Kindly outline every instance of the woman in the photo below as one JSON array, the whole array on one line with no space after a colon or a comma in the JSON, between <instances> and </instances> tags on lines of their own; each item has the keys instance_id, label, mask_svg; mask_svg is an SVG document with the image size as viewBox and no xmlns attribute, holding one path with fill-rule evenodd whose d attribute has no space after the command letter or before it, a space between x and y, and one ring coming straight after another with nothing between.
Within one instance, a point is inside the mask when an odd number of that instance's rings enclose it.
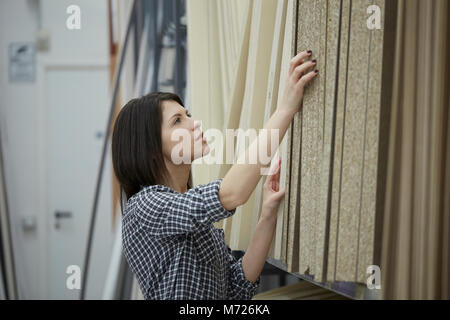
<instances>
[{"instance_id":1,"label":"woman","mask_svg":"<svg viewBox=\"0 0 450 320\"><path fill-rule=\"evenodd\" d=\"M181 99L175 94L157 92L129 101L121 110L115 123L112 141L112 156L114 170L120 184L122 205L122 189L126 196L126 206L123 214L122 236L125 257L137 279L145 299L252 299L260 280L260 275L268 253L276 225L278 207L284 195L284 188L279 188L281 158L273 174L267 177L263 192L263 202L259 220L248 248L242 258L236 259L225 242L223 230L215 228L213 223L234 214L237 206L243 205L249 198L261 177L261 168L265 167L259 158L256 163L248 161L248 156L260 148L272 159L276 150L271 148L270 131L278 130L277 148L300 105L305 85L315 77L318 71L308 71L316 64L315 60L309 61L312 51L300 53L291 60L285 90L280 104L264 127L268 131L259 134L255 141L242 156L245 161L237 161L224 177L192 188L190 184L190 170L192 161L208 153L209 149L198 124L184 108ZM182 139L183 148L180 156L191 161L174 161L172 152L179 142L171 139L174 130L185 130L189 139Z\"/></svg>"}]
</instances>

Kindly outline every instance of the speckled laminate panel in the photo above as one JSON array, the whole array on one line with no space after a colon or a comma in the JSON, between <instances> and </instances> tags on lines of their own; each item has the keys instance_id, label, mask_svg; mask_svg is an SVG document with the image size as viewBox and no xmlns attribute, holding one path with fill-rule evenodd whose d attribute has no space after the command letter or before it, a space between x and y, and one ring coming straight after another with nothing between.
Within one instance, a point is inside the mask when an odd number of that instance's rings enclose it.
<instances>
[{"instance_id":1,"label":"speckled laminate panel","mask_svg":"<svg viewBox=\"0 0 450 320\"><path fill-rule=\"evenodd\" d=\"M384 33L380 30L371 30L369 33L370 40L369 45L369 55L367 95L367 101L365 119L364 140L364 155L360 212L359 218L357 271L357 276L356 281L363 283L367 280L367 267L374 264L375 232L376 204L376 194L378 179L378 152L387 152L379 148L380 113L381 107L381 89L383 57L383 45ZM376 0L371 3L376 5L384 12L385 8L385 4L384 0ZM384 25L384 14L382 16L382 25Z\"/></svg>"},{"instance_id":2,"label":"speckled laminate panel","mask_svg":"<svg viewBox=\"0 0 450 320\"><path fill-rule=\"evenodd\" d=\"M341 186L341 196L339 223L338 253L336 271L336 281L355 281L358 249L359 219L361 211L361 192L363 183L365 140L364 134L366 127L366 116L368 97L369 62L370 52L370 31L365 24L367 19L364 13L372 1L351 1L350 34L348 56L347 81L343 146Z\"/></svg>"},{"instance_id":3,"label":"speckled laminate panel","mask_svg":"<svg viewBox=\"0 0 450 320\"><path fill-rule=\"evenodd\" d=\"M337 250L337 244L339 237L338 229L339 225L341 178L341 171L342 149L344 128L345 100L347 73L345 72L347 65L348 38L350 7L350 0L343 0L342 4L340 20L340 27L338 71L337 78L338 82L337 89L337 99L336 105L334 150L333 161L333 174L332 181L330 217L329 226L328 257L327 281L335 281L336 265L338 253Z\"/></svg>"},{"instance_id":4,"label":"speckled laminate panel","mask_svg":"<svg viewBox=\"0 0 450 320\"><path fill-rule=\"evenodd\" d=\"M319 67L322 71L323 84L321 84L322 90L318 93L323 96L323 124L322 129L323 143L323 147L321 155L319 190L317 217L317 221L316 239L321 242L316 247L316 256L314 273L316 281L325 281L325 275L326 271L328 239L327 229L329 222L329 210L328 206L330 194L330 180L332 160L333 131L335 104L335 97L338 49L339 21L340 2L332 0L328 0L326 3L324 18L327 23L324 23L325 29L321 33L322 38L321 42L324 59L323 62L319 62Z\"/></svg>"}]
</instances>

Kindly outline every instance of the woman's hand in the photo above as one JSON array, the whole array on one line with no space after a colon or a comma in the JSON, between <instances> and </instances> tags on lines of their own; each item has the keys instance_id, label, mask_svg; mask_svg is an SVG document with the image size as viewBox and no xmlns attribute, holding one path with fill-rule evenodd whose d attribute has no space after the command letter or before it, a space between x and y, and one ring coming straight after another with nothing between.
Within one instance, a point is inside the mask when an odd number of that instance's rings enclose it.
<instances>
[{"instance_id":1,"label":"woman's hand","mask_svg":"<svg viewBox=\"0 0 450 320\"><path fill-rule=\"evenodd\" d=\"M285 193L285 188L280 188L280 180L281 162L281 158L280 158L275 168L273 174L267 177L263 187L263 201L262 205L261 218L276 216L278 211L279 206L281 201L284 197Z\"/></svg>"},{"instance_id":2,"label":"woman's hand","mask_svg":"<svg viewBox=\"0 0 450 320\"><path fill-rule=\"evenodd\" d=\"M305 51L300 53L291 59L289 69L288 75L285 86L283 96L278 109L294 114L299 111L300 106L303 96L305 86L318 74L318 70L308 71L317 64L317 60L305 61L305 59L310 57L313 53L310 51Z\"/></svg>"}]
</instances>

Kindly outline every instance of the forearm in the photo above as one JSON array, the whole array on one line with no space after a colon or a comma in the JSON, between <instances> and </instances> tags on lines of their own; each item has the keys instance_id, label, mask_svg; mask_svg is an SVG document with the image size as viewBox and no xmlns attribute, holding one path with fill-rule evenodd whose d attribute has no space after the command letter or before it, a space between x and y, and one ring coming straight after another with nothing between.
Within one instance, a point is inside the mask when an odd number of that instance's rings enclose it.
<instances>
[{"instance_id":1,"label":"forearm","mask_svg":"<svg viewBox=\"0 0 450 320\"><path fill-rule=\"evenodd\" d=\"M222 182L221 187L225 190L233 190L235 194L239 199L239 203L242 204L246 202L258 183L261 176L261 167L269 167L271 160L275 154L295 114L278 108L264 126L266 130L262 130L257 137L227 173ZM278 138L272 140L270 136L278 131ZM261 158L260 155L263 155L266 159Z\"/></svg>"},{"instance_id":2,"label":"forearm","mask_svg":"<svg viewBox=\"0 0 450 320\"><path fill-rule=\"evenodd\" d=\"M260 219L256 227L248 248L243 257L242 265L245 276L250 282L255 282L263 269L274 235L277 221L276 214L269 217Z\"/></svg>"}]
</instances>

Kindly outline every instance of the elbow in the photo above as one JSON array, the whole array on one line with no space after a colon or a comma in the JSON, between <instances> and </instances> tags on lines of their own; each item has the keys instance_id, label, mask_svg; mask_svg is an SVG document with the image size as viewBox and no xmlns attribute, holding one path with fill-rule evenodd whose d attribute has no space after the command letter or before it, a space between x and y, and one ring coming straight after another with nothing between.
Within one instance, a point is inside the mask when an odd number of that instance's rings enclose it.
<instances>
[{"instance_id":1,"label":"elbow","mask_svg":"<svg viewBox=\"0 0 450 320\"><path fill-rule=\"evenodd\" d=\"M230 211L245 203L247 200L244 199L240 193L235 190L229 190L226 188L220 188L219 191L219 198L222 205L226 210Z\"/></svg>"},{"instance_id":2,"label":"elbow","mask_svg":"<svg viewBox=\"0 0 450 320\"><path fill-rule=\"evenodd\" d=\"M238 206L244 205L248 200L248 197L243 196L243 194L241 193L236 192L236 194L234 196L234 200L236 204L236 208Z\"/></svg>"}]
</instances>

